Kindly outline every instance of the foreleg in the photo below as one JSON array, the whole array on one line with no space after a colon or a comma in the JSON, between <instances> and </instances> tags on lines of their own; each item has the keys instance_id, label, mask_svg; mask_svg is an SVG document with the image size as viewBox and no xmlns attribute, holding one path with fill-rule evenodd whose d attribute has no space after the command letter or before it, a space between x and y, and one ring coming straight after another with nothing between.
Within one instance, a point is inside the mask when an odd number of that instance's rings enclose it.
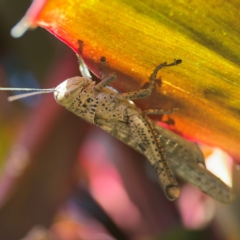
<instances>
[{"instance_id":1,"label":"foreleg","mask_svg":"<svg viewBox=\"0 0 240 240\"><path fill-rule=\"evenodd\" d=\"M88 79L92 79L92 77L87 66L84 62L81 56L77 54L77 56L79 64L79 69L83 77Z\"/></svg>"},{"instance_id":2,"label":"foreleg","mask_svg":"<svg viewBox=\"0 0 240 240\"><path fill-rule=\"evenodd\" d=\"M100 59L101 67L100 75L100 79L104 79L106 76L106 68L107 62L105 57L103 55Z\"/></svg>"},{"instance_id":3,"label":"foreleg","mask_svg":"<svg viewBox=\"0 0 240 240\"><path fill-rule=\"evenodd\" d=\"M94 90L99 92L100 91L104 88L108 86L109 86L109 84L115 80L117 78L115 73L112 74L105 78L95 86L94 85Z\"/></svg>"}]
</instances>

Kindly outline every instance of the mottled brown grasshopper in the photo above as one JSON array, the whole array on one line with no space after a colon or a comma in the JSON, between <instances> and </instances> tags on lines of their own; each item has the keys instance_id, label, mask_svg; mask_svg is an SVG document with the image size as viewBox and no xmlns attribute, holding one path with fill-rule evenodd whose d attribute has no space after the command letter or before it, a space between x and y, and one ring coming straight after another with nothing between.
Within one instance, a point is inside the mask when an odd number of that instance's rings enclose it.
<instances>
[{"instance_id":1,"label":"mottled brown grasshopper","mask_svg":"<svg viewBox=\"0 0 240 240\"><path fill-rule=\"evenodd\" d=\"M102 72L102 81L97 84L91 78L88 68L79 56L80 70L83 77L74 77L66 80L53 89L22 89L0 88L0 90L16 90L35 91L37 92L23 94L15 96L9 98L9 101L36 94L54 92L55 100L62 105L75 114L81 117L89 122L98 126L141 153L146 156L158 175L160 184L166 196L170 200L174 200L179 196L180 192L177 182L175 178L175 174L184 180L194 185L210 196L223 203L229 203L234 199L234 195L229 187L218 178L206 169L203 155L198 146L188 141L168 130L158 125L148 118L147 114L163 114L173 112L153 109L142 111L131 101L137 99L149 97L153 89L158 71L163 68L180 64L182 60L175 60L172 64L162 63L156 67L150 77L150 84L148 88L137 91L125 93L118 93L108 85L116 79L115 73L105 77L105 71ZM102 61L102 69L105 65L105 61Z\"/></svg>"}]
</instances>

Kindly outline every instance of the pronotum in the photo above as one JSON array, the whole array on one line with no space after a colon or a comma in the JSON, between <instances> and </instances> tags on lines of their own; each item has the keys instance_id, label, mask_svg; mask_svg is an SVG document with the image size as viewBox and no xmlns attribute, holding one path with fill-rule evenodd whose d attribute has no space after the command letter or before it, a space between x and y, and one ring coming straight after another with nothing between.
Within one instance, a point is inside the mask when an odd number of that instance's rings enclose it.
<instances>
[{"instance_id":1,"label":"pronotum","mask_svg":"<svg viewBox=\"0 0 240 240\"><path fill-rule=\"evenodd\" d=\"M207 194L211 196L220 202L227 203L233 201L234 195L229 187L218 178L206 169L203 155L197 145L188 141L168 130L158 125L148 118L147 114L162 114L172 112L155 109L151 109L142 111L131 101L138 99L148 97L153 90L157 74L160 69L180 64L182 60L175 60L172 64L162 63L156 67L150 77L150 84L148 88L126 93L119 93L108 85L116 79L116 75L112 74L106 77L104 71L102 73L102 81L97 84L92 80L88 69L80 56L78 56L82 77L77 76L66 80L53 89L5 88L0 88L1 91L12 90L34 91L35 92L9 97L10 101L37 94L53 92L55 100L70 111L91 123L96 125L141 153L147 158L157 173L160 184L166 196L170 200L174 200L180 195L180 190L176 179L175 174L182 179L194 185ZM102 69L104 70L105 64L104 58L102 58Z\"/></svg>"}]
</instances>

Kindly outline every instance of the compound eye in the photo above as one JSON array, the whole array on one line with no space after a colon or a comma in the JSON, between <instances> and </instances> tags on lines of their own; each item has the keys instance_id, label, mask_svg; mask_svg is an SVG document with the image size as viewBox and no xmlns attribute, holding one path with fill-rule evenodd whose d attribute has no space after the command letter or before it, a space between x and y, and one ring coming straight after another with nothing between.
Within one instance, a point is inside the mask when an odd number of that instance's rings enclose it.
<instances>
[{"instance_id":1,"label":"compound eye","mask_svg":"<svg viewBox=\"0 0 240 240\"><path fill-rule=\"evenodd\" d=\"M64 93L64 97L67 98L70 96L70 91L69 93L68 91Z\"/></svg>"}]
</instances>

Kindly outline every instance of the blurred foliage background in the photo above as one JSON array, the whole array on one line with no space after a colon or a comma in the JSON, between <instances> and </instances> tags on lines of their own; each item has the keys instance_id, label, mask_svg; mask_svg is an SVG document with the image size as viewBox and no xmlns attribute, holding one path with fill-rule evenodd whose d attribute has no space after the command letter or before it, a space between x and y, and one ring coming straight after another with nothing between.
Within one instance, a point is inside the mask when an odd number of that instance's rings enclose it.
<instances>
[{"instance_id":1,"label":"blurred foliage background","mask_svg":"<svg viewBox=\"0 0 240 240\"><path fill-rule=\"evenodd\" d=\"M240 239L239 224L239 199L229 206L225 206L218 204L191 186L183 185L182 197L174 203L168 201L157 183L156 176L148 164L145 158L127 147L99 129L86 123L56 104L51 94L45 96L28 98L24 100L11 103L7 102L7 97L10 93L0 92L0 165L1 169L0 188L0 239L7 240L22 239L26 240L55 239L63 240L134 239L138 240L153 239L220 239ZM53 87L65 79L79 74L76 58L73 51L45 30L40 28L28 32L22 37L14 40L10 35L10 30L22 17L30 5L30 1L1 0L0 8L0 85L16 87ZM235 169L235 191L239 192L239 175Z\"/></svg>"}]
</instances>

